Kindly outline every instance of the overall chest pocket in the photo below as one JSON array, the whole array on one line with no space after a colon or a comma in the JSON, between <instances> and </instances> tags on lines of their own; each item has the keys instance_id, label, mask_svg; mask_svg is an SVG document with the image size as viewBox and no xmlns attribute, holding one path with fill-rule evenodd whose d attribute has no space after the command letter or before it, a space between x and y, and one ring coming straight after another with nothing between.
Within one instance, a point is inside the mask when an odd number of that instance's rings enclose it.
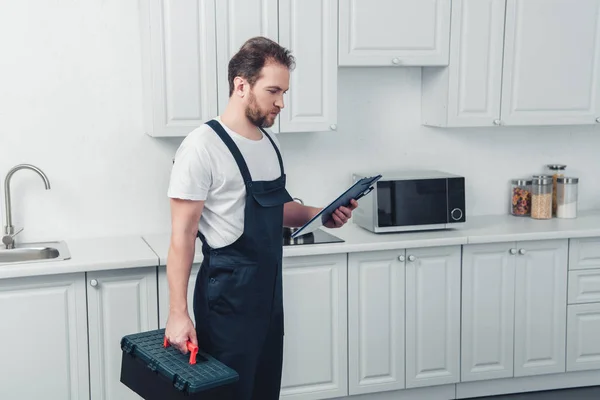
<instances>
[{"instance_id":1,"label":"overall chest pocket","mask_svg":"<svg viewBox=\"0 0 600 400\"><path fill-rule=\"evenodd\" d=\"M213 311L220 314L252 314L260 312L261 306L261 288L257 264L242 264L215 262L210 261L209 268L207 295L209 308Z\"/></svg>"}]
</instances>

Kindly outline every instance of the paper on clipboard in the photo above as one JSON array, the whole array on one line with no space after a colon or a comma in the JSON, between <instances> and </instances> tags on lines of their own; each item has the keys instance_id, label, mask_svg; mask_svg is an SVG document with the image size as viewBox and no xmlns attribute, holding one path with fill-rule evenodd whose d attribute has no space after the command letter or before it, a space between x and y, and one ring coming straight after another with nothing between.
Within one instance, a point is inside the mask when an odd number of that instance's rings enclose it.
<instances>
[{"instance_id":1,"label":"paper on clipboard","mask_svg":"<svg viewBox=\"0 0 600 400\"><path fill-rule=\"evenodd\" d=\"M373 184L377 182L383 175L378 175L376 176L363 178L357 181L336 199L323 209L309 221L290 236L294 238L313 232L331 218L331 216L335 210L341 206L345 206L349 205L352 199L358 200L368 194L374 189Z\"/></svg>"}]
</instances>

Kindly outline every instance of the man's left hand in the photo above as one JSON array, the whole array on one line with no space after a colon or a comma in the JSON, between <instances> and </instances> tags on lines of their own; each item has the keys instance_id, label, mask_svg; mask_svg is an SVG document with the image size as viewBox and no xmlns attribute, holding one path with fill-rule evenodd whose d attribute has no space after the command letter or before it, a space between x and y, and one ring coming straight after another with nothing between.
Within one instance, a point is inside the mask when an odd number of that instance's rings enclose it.
<instances>
[{"instance_id":1,"label":"man's left hand","mask_svg":"<svg viewBox=\"0 0 600 400\"><path fill-rule=\"evenodd\" d=\"M358 203L356 200L352 199L348 207L342 206L335 210L331 217L324 225L325 227L330 228L337 228L341 227L350 219L352 215L352 211L358 207Z\"/></svg>"}]
</instances>

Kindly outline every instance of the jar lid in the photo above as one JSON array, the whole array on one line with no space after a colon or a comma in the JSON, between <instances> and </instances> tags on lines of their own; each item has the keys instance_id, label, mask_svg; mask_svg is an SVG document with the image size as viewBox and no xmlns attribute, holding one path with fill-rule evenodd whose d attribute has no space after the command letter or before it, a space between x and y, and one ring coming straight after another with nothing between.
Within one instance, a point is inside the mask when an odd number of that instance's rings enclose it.
<instances>
[{"instance_id":1,"label":"jar lid","mask_svg":"<svg viewBox=\"0 0 600 400\"><path fill-rule=\"evenodd\" d=\"M512 184L520 186L529 185L533 184L532 183L532 180L528 179L513 179L511 182Z\"/></svg>"},{"instance_id":2,"label":"jar lid","mask_svg":"<svg viewBox=\"0 0 600 400\"><path fill-rule=\"evenodd\" d=\"M578 183L579 178L573 177L558 177L557 179L557 183L564 183L569 184Z\"/></svg>"},{"instance_id":3,"label":"jar lid","mask_svg":"<svg viewBox=\"0 0 600 400\"><path fill-rule=\"evenodd\" d=\"M562 170L566 169L566 165L558 164L551 164L547 165L547 167L552 170Z\"/></svg>"},{"instance_id":4,"label":"jar lid","mask_svg":"<svg viewBox=\"0 0 600 400\"><path fill-rule=\"evenodd\" d=\"M532 184L537 185L548 185L553 183L552 177L542 176L537 176L533 178L533 180Z\"/></svg>"},{"instance_id":5,"label":"jar lid","mask_svg":"<svg viewBox=\"0 0 600 400\"><path fill-rule=\"evenodd\" d=\"M532 178L535 179L551 179L553 178L552 175L533 175Z\"/></svg>"}]
</instances>

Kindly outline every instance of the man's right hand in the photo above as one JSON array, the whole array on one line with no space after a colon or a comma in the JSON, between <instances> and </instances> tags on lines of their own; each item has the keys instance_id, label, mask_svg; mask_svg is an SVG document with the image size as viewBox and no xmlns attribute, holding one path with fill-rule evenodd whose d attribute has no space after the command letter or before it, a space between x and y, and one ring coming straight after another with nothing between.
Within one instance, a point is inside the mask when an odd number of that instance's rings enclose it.
<instances>
[{"instance_id":1,"label":"man's right hand","mask_svg":"<svg viewBox=\"0 0 600 400\"><path fill-rule=\"evenodd\" d=\"M177 314L171 312L168 317L165 331L165 335L170 344L184 354L188 353L187 342L189 341L196 346L198 345L196 334L196 331L190 318L187 313Z\"/></svg>"}]
</instances>

